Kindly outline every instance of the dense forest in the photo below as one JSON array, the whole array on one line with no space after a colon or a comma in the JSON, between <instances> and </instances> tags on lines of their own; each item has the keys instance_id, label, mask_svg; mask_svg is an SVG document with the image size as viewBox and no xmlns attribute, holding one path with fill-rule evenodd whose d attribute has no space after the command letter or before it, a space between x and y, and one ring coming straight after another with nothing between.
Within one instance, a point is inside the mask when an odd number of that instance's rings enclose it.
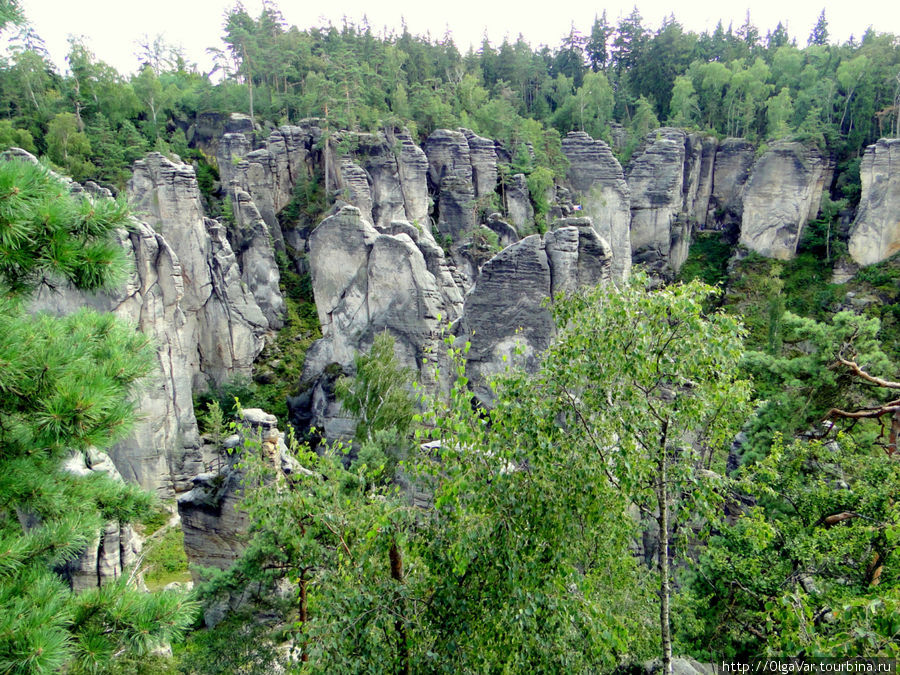
<instances>
[{"instance_id":1,"label":"dense forest","mask_svg":"<svg viewBox=\"0 0 900 675\"><path fill-rule=\"evenodd\" d=\"M832 267L846 252L846 224L860 197L860 161L867 144L900 134L900 37L871 30L840 45L831 42L824 10L802 45L780 25L763 37L751 21L701 34L686 31L673 15L658 27L646 26L637 9L613 26L604 13L582 32L574 26L555 48L507 40L461 54L449 35L437 40L403 32L377 35L363 22L302 29L287 25L273 1L255 18L239 4L227 12L213 72L203 73L160 38L140 44L137 74L124 75L94 57L87 42L72 39L64 73L59 71L15 2L0 2L0 21L12 44L0 63L0 151L16 146L39 156L45 168L8 159L0 163L0 673L270 673L275 663L286 672L651 672L650 660L694 674L703 662L764 657L897 657L900 652L900 483L897 360L900 355L900 265L895 258L857 271L846 285L830 283ZM129 224L125 203L73 194L55 173L124 193L134 162L154 150L192 163L210 215L234 223L234 206L221 189L217 164L190 136L200 115L246 114L258 144L274 127L316 117L326 140L343 132L406 127L418 143L436 129L464 127L497 141L508 155L499 175L526 174L536 215L547 214L544 193L567 174L561 139L574 130L608 142L624 166L654 129L667 125L754 141L761 156L770 142L791 139L815 147L837 167L819 212L788 262L736 250L729 233L697 232L687 261L671 285L637 270L617 288L585 288L547 309L560 330L532 373L509 369L490 382L492 406L475 403L466 366L470 342L446 333L448 390L439 395L401 366L386 332L345 371L331 372L332 393L355 423L349 438L332 443L303 429L287 433L294 468L286 472L272 461L270 437L249 438L240 407L266 407L287 428L285 394L294 394L308 345L319 335L307 267L277 252L288 317L257 365L269 380L229 382L194 395L197 417L210 444L235 433L246 436L228 460L243 473L241 505L250 533L240 560L227 570L198 570L192 593L159 587L185 579L187 562L169 510L132 485L60 471L62 463L123 437L136 412L129 394L148 371L150 346L141 335L94 311L34 320L26 305L50 277L87 290L110 289L126 275L115 231ZM162 534L141 563L152 593L138 590L125 578L78 594L59 573L110 519ZM320 184L298 188L286 218L321 219L331 205Z\"/></svg>"},{"instance_id":2,"label":"dense forest","mask_svg":"<svg viewBox=\"0 0 900 675\"><path fill-rule=\"evenodd\" d=\"M281 124L318 116L331 129L372 130L394 123L408 125L420 139L437 128L465 127L509 144L515 158L527 165L530 156L514 154L520 143L531 143L538 164L560 171L559 136L576 129L609 141L613 134L627 134L626 156L652 127L669 124L762 141L793 136L817 141L842 161L850 161L877 138L896 134L899 60L895 36L870 30L842 45L831 44L824 10L805 44L799 45L781 25L763 37L751 21L701 34L685 31L674 16L655 29L645 25L637 9L613 26L603 14L582 32L574 26L557 47L533 47L520 38L461 54L449 35L437 40L408 33L376 35L367 24L327 25L304 30L287 26L275 3L265 1L261 15L254 18L238 3L225 17L222 48L211 48L217 63L212 73L201 73L174 47L157 38L140 45L140 70L127 77L94 57L88 43L73 38L63 74L53 66L39 36L26 25L18 30L0 71L0 144L17 144L46 156L76 179L90 178L121 187L132 161L148 149L165 149L190 157L185 131L198 112L244 112L260 123Z\"/></svg>"}]
</instances>

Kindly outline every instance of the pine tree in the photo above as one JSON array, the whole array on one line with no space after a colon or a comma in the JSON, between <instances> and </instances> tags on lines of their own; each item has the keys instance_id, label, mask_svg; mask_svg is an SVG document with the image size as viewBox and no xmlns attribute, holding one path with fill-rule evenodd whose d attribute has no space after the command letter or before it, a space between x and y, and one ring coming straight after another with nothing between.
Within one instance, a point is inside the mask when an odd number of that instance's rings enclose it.
<instances>
[{"instance_id":1,"label":"pine tree","mask_svg":"<svg viewBox=\"0 0 900 675\"><path fill-rule=\"evenodd\" d=\"M114 658L146 652L179 636L192 622L193 605L176 593L146 594L129 585L126 579L75 595L54 570L78 556L110 520L129 523L145 513L152 496L101 475L82 477L63 471L62 464L72 454L107 445L126 433L134 412L129 396L133 384L149 370L149 345L146 338L109 315L83 310L64 318L28 315L23 304L38 285L64 282L87 291L108 288L124 271L122 253L113 239L114 230L127 224L127 211L121 203L71 196L65 183L41 166L16 160L0 163L0 527L0 673L97 672Z\"/></svg>"}]
</instances>

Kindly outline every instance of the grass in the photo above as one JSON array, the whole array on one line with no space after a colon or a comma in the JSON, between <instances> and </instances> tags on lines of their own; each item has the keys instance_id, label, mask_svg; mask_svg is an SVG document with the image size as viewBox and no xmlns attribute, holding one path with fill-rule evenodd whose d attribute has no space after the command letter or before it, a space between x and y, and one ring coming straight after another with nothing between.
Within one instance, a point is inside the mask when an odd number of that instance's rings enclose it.
<instances>
[{"instance_id":1,"label":"grass","mask_svg":"<svg viewBox=\"0 0 900 675\"><path fill-rule=\"evenodd\" d=\"M167 585L174 582L184 583L190 581L191 577L188 570L188 562L184 549L183 531L181 527L175 526L165 531L160 537L146 541L144 551L144 579L149 590L154 591L162 589Z\"/></svg>"}]
</instances>

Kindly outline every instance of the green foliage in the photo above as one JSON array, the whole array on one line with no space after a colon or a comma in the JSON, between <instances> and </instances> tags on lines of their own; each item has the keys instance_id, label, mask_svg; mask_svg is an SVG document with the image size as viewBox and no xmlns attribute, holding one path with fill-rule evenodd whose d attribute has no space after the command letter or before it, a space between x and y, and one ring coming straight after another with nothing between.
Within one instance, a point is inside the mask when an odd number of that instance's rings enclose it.
<instances>
[{"instance_id":1,"label":"green foliage","mask_svg":"<svg viewBox=\"0 0 900 675\"><path fill-rule=\"evenodd\" d=\"M22 161L0 162L0 280L12 293L19 294L29 292L47 275L53 280L70 282L81 288L94 290L123 279L126 268L114 235L115 228L127 226L125 203L108 200L94 201L88 198L69 198L67 185L43 167Z\"/></svg>"},{"instance_id":2,"label":"green foliage","mask_svg":"<svg viewBox=\"0 0 900 675\"><path fill-rule=\"evenodd\" d=\"M741 473L740 492L756 501L731 523L723 523L701 558L689 590L701 610L693 637L698 658L724 658L804 653L810 656L849 657L896 657L897 609L899 576L896 558L898 512L893 497L900 486L900 468L895 459L872 447L858 445L845 436L834 442L797 441L786 447L778 440L765 459Z\"/></svg>"},{"instance_id":3,"label":"green foliage","mask_svg":"<svg viewBox=\"0 0 900 675\"><path fill-rule=\"evenodd\" d=\"M786 437L815 428L831 407L856 407L870 402L879 395L872 387L860 384L845 369L833 367L840 349L851 342L859 359L875 372L888 372L889 360L882 351L877 336L880 326L877 319L869 319L845 311L837 314L826 324L785 312L781 318L781 343L778 349L761 352L751 351L746 354L745 366L754 376L762 402L747 425L749 444L745 451L747 461L763 457L777 434Z\"/></svg>"},{"instance_id":4,"label":"green foliage","mask_svg":"<svg viewBox=\"0 0 900 675\"><path fill-rule=\"evenodd\" d=\"M160 589L172 582L185 582L191 579L188 570L188 562L184 549L182 528L176 526L168 529L161 536L146 542L143 554L143 565L145 582L151 591Z\"/></svg>"},{"instance_id":5,"label":"green foliage","mask_svg":"<svg viewBox=\"0 0 900 675\"><path fill-rule=\"evenodd\" d=\"M727 266L732 250L732 246L724 240L719 233L707 232L696 232L692 241L687 259L680 269L678 276L679 281L688 282L696 279L711 286L723 286L728 278Z\"/></svg>"}]
</instances>

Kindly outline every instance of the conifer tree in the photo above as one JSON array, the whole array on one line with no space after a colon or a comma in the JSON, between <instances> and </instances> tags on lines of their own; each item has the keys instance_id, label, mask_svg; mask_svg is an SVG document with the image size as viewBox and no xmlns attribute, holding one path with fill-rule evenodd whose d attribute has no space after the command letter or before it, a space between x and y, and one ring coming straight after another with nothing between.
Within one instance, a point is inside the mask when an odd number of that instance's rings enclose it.
<instances>
[{"instance_id":1,"label":"conifer tree","mask_svg":"<svg viewBox=\"0 0 900 675\"><path fill-rule=\"evenodd\" d=\"M175 593L147 594L129 585L127 578L75 595L55 570L76 557L94 540L106 521L131 522L149 507L152 496L102 475L76 476L63 470L62 463L73 454L110 444L126 432L134 412L128 392L150 366L147 339L111 316L83 310L64 318L28 315L23 304L39 284L67 283L84 290L108 289L124 269L122 252L113 239L114 230L127 224L127 211L121 203L71 196L67 185L40 165L15 160L0 162L0 527L0 673L98 672L113 660L132 654L140 655L179 636L192 621L193 605Z\"/></svg>"}]
</instances>

